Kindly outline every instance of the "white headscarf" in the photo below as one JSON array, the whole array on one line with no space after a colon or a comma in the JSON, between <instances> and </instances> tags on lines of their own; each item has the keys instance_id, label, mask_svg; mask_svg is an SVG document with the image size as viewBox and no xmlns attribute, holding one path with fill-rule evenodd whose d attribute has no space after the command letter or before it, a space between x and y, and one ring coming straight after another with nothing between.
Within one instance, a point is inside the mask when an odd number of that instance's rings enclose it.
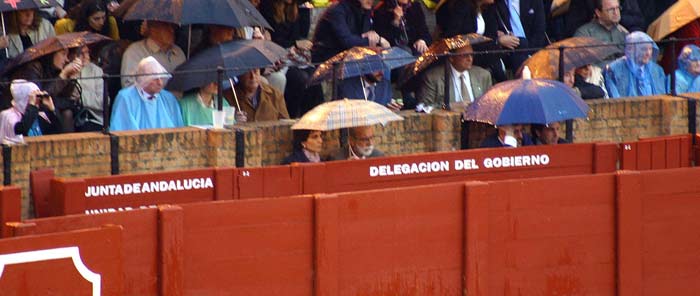
<instances>
[{"instance_id":1,"label":"white headscarf","mask_svg":"<svg viewBox=\"0 0 700 296\"><path fill-rule=\"evenodd\" d=\"M141 75L136 77L136 84L141 88L143 88L149 84L152 80L157 79L163 79L165 84L167 84L167 80L171 78L171 76L163 66L152 56L148 56L140 61L137 67L136 74ZM144 74L153 74L151 75L142 75Z\"/></svg>"},{"instance_id":2,"label":"white headscarf","mask_svg":"<svg viewBox=\"0 0 700 296\"><path fill-rule=\"evenodd\" d=\"M34 91L40 89L35 83L31 82L21 79L17 79L12 81L10 88L13 99L13 106L23 115L29 102L29 94Z\"/></svg>"}]
</instances>

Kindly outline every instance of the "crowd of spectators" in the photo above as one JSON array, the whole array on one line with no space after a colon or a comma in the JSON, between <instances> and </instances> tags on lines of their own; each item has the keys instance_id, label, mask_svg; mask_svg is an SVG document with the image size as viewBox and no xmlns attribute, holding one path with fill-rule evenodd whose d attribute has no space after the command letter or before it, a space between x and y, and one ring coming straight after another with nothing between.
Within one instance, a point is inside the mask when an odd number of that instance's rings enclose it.
<instances>
[{"instance_id":1,"label":"crowd of spectators","mask_svg":"<svg viewBox=\"0 0 700 296\"><path fill-rule=\"evenodd\" d=\"M307 0L261 0L252 2L273 29L256 27L232 28L218 25L197 25L187 28L160 21L124 21L115 11L124 8L115 0L57 1L64 6L46 10L22 10L6 13L7 36L0 37L0 46L8 53L0 55L3 65L34 45L57 34L87 31L111 37L111 41L69 50L60 50L10 69L4 69L0 117L3 142L17 142L22 136L100 130L104 122L103 109L111 110L110 130L126 130L213 124L211 111L217 108L218 82L180 93L167 91L168 77L187 59L209 47L236 39L267 39L288 50L288 58L270 68L254 69L231 79L233 85L224 86L224 106L237 106L237 121L260 121L298 118L315 106L332 98L327 86L307 84L317 65L347 49L358 46L380 49L399 47L417 56L426 52L434 40L473 32L488 37L493 41L459 48L415 77L408 70L382 71L338 81L338 97L371 100L394 109L413 108L417 105L445 108L445 104L463 107L475 101L495 83L516 78L519 68L533 52L553 42L574 36L588 36L618 46L620 53L611 55L601 63L582 66L565 74L563 81L587 99L665 94L675 87L676 93L700 91L700 53L698 40L686 42L673 53L665 43L658 44L645 33L647 26L676 1L644 0L442 0L432 10L426 7L427 0L337 0L325 9L316 9ZM309 132L295 136L295 152L291 157L299 161L320 159L315 148L321 142ZM357 157L374 157L376 153L366 153L358 143L374 136L360 136L368 130L356 130L351 133L351 144L341 152ZM530 134L538 138L531 143L561 142L552 126L533 126ZM660 56L677 55L677 66L662 68L658 63ZM686 35L696 27L700 27L699 19L678 31ZM121 77L107 80L107 93L100 77L104 73ZM180 42L183 31L188 33L192 44ZM393 98L402 98L406 105L397 105ZM675 86L670 85L670 73L675 73ZM511 135L512 128L496 134ZM313 13L318 13L316 24L312 24ZM436 26L429 25L434 16Z\"/></svg>"}]
</instances>

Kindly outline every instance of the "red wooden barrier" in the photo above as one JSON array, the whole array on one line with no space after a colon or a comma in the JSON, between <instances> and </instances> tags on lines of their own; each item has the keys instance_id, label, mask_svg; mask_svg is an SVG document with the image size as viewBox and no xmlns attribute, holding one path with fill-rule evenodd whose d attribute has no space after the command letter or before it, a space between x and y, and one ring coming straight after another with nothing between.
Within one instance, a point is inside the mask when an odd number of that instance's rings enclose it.
<instances>
[{"instance_id":1,"label":"red wooden barrier","mask_svg":"<svg viewBox=\"0 0 700 296\"><path fill-rule=\"evenodd\" d=\"M631 170L645 170L690 167L694 157L693 153L692 140L691 135L676 135L651 138L645 138L635 142L626 142L620 143L620 169Z\"/></svg>"},{"instance_id":2,"label":"red wooden barrier","mask_svg":"<svg viewBox=\"0 0 700 296\"><path fill-rule=\"evenodd\" d=\"M0 238L9 236L10 230L6 223L14 221L20 221L21 217L21 188L14 186L5 186L0 188L0 223L2 223L0 229Z\"/></svg>"},{"instance_id":3,"label":"red wooden barrier","mask_svg":"<svg viewBox=\"0 0 700 296\"><path fill-rule=\"evenodd\" d=\"M159 230L158 226L159 214L157 209L138 210L108 213L97 215L73 215L27 220L22 223L15 223L10 226L14 236L45 234L96 227L108 224L120 225L123 229L121 236L124 247L120 247L123 269L123 279L125 283L123 295L158 295L159 271L159 264L158 257L161 252L159 248Z\"/></svg>"},{"instance_id":4,"label":"red wooden barrier","mask_svg":"<svg viewBox=\"0 0 700 296\"><path fill-rule=\"evenodd\" d=\"M81 179L73 179L55 178L51 180L51 186L48 212L52 216L85 213L95 213L136 208L161 204L171 204L230 199L234 198L235 168L209 168L192 170L162 172L150 174L141 174L93 177Z\"/></svg>"},{"instance_id":5,"label":"red wooden barrier","mask_svg":"<svg viewBox=\"0 0 700 296\"><path fill-rule=\"evenodd\" d=\"M49 201L51 193L51 186L50 188L51 181L54 177L54 169L39 169L30 172L30 191L34 207L34 217L45 217L50 216L50 210Z\"/></svg>"},{"instance_id":6,"label":"red wooden barrier","mask_svg":"<svg viewBox=\"0 0 700 296\"><path fill-rule=\"evenodd\" d=\"M124 283L122 279L122 245L121 228L117 226L109 226L99 229L90 229L0 240L0 290L3 295L124 295L123 290Z\"/></svg>"},{"instance_id":7,"label":"red wooden barrier","mask_svg":"<svg viewBox=\"0 0 700 296\"><path fill-rule=\"evenodd\" d=\"M302 175L303 177L302 167L297 165L286 165L284 166L275 166L252 168L241 168L236 171L237 175L235 190L236 198L249 198L272 197L297 195L303 193L302 182Z\"/></svg>"},{"instance_id":8,"label":"red wooden barrier","mask_svg":"<svg viewBox=\"0 0 700 296\"><path fill-rule=\"evenodd\" d=\"M313 197L303 197L264 199L255 199L208 203L183 204L183 233L184 243L182 255L184 262L184 295L312 295L314 262L313 241L314 218Z\"/></svg>"},{"instance_id":9,"label":"red wooden barrier","mask_svg":"<svg viewBox=\"0 0 700 296\"><path fill-rule=\"evenodd\" d=\"M575 144L567 145L526 147L511 149L480 149L452 152L435 153L349 161L340 161L304 166L304 193L337 192L450 182L472 180L496 180L521 178L599 173L615 171L617 143L598 143L596 144Z\"/></svg>"}]
</instances>

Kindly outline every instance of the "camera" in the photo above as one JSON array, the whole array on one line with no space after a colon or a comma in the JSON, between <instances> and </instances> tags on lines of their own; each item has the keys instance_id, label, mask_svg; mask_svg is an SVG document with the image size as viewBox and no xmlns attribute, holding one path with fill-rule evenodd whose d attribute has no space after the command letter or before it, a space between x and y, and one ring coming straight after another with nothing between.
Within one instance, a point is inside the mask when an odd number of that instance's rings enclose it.
<instances>
[{"instance_id":1,"label":"camera","mask_svg":"<svg viewBox=\"0 0 700 296\"><path fill-rule=\"evenodd\" d=\"M39 93L41 94L37 94L36 97L41 99L45 98L49 98L50 96L49 94L45 93Z\"/></svg>"}]
</instances>

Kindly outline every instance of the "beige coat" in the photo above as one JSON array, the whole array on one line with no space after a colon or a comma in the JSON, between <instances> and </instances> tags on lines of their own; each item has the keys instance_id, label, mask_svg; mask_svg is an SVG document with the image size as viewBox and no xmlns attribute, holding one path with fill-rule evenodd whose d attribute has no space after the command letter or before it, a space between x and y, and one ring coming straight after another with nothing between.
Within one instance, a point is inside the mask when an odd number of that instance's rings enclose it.
<instances>
[{"instance_id":1,"label":"beige coat","mask_svg":"<svg viewBox=\"0 0 700 296\"><path fill-rule=\"evenodd\" d=\"M38 29L36 30L29 31L28 35L34 45L47 38L52 37L56 35L53 27L49 21L42 19ZM8 34L8 52L10 58L17 56L25 50L23 47L19 34Z\"/></svg>"},{"instance_id":2,"label":"beige coat","mask_svg":"<svg viewBox=\"0 0 700 296\"><path fill-rule=\"evenodd\" d=\"M237 94L241 108L247 115L248 122L261 121L272 121L282 119L288 119L289 116L284 98L281 92L280 92L268 84L261 82L260 85L261 89L259 101L257 109L253 108L252 104L248 99L244 99L241 91L237 90Z\"/></svg>"},{"instance_id":3,"label":"beige coat","mask_svg":"<svg viewBox=\"0 0 700 296\"><path fill-rule=\"evenodd\" d=\"M445 83L445 67L439 65L428 69L423 75L418 89L416 93L416 97L418 101L430 106L437 107L441 107L444 101ZM486 70L477 66L473 66L469 71L470 82L474 98L478 98L491 87L492 81L490 73ZM453 91L449 91L450 102L455 102L455 95Z\"/></svg>"}]
</instances>

